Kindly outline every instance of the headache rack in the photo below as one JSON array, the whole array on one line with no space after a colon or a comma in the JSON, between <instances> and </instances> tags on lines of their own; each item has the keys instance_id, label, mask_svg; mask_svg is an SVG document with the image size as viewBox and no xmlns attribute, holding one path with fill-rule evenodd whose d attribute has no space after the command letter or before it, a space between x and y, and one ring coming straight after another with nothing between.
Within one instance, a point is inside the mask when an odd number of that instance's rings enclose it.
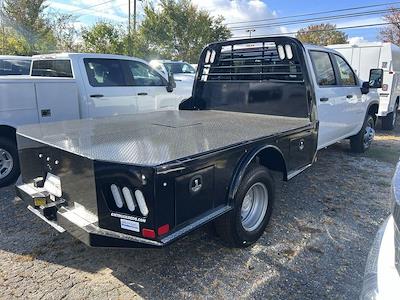
<instances>
[{"instance_id":1,"label":"headache rack","mask_svg":"<svg viewBox=\"0 0 400 300\"><path fill-rule=\"evenodd\" d=\"M210 46L203 56L203 63L199 73L199 80L205 82L221 82L225 81L229 82L258 81L264 81L268 80L290 82L304 82L303 73L301 69L301 65L298 58L297 47L293 47L290 39L281 41L284 43L272 41L249 42L245 41L237 41L234 43L217 47Z\"/></svg>"}]
</instances>

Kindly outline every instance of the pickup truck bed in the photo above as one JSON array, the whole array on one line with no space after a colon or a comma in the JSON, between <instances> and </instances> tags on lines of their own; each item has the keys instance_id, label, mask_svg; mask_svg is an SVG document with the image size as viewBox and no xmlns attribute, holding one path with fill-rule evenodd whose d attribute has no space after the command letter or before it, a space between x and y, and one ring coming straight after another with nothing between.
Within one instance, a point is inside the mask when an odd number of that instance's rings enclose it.
<instances>
[{"instance_id":1,"label":"pickup truck bed","mask_svg":"<svg viewBox=\"0 0 400 300\"><path fill-rule=\"evenodd\" d=\"M304 127L310 124L309 120L300 118L217 111L159 111L161 112L145 113L133 116L123 116L98 119L89 119L49 124L31 125L18 128L18 134L48 145L94 160L113 162L144 166L155 166L184 158L191 157L242 143L276 135L282 135L287 132Z\"/></svg>"}]
</instances>

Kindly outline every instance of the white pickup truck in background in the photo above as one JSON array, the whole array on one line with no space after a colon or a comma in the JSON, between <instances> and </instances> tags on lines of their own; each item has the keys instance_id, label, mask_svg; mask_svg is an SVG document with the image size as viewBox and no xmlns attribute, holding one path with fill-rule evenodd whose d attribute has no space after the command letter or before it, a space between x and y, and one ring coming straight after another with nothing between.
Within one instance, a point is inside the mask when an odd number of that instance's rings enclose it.
<instances>
[{"instance_id":1,"label":"white pickup truck in background","mask_svg":"<svg viewBox=\"0 0 400 300\"><path fill-rule=\"evenodd\" d=\"M60 54L33 56L30 76L6 76L0 77L0 186L4 186L15 180L19 173L15 136L16 127L24 124L41 123L84 118L92 118L123 114L131 114L155 110L176 109L182 100L191 97L186 90L174 89L175 85L173 79L169 80L142 60L130 57L116 55L94 54L69 54Z\"/></svg>"},{"instance_id":2,"label":"white pickup truck in background","mask_svg":"<svg viewBox=\"0 0 400 300\"><path fill-rule=\"evenodd\" d=\"M382 121L382 128L385 130L392 130L395 126L400 97L400 48L392 43L374 42L354 44L346 44L330 45L329 47L341 53L352 66L360 79L368 81L370 69L381 68L384 72L382 88L378 89L380 99L378 115Z\"/></svg>"}]
</instances>

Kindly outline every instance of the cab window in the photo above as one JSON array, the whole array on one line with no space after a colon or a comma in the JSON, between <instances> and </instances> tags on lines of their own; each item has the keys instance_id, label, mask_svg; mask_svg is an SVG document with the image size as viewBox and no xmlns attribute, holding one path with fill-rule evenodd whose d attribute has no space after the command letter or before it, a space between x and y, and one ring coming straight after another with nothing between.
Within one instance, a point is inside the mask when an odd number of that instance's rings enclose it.
<instances>
[{"instance_id":1,"label":"cab window","mask_svg":"<svg viewBox=\"0 0 400 300\"><path fill-rule=\"evenodd\" d=\"M327 86L336 85L336 79L334 69L329 55L327 52L317 51L310 51L310 54L315 74L316 74L317 82L319 86Z\"/></svg>"},{"instance_id":2,"label":"cab window","mask_svg":"<svg viewBox=\"0 0 400 300\"><path fill-rule=\"evenodd\" d=\"M90 85L94 87L102 87L123 86L127 86L122 69L121 60L115 59L109 59L85 58L84 61L86 71Z\"/></svg>"},{"instance_id":3,"label":"cab window","mask_svg":"<svg viewBox=\"0 0 400 300\"><path fill-rule=\"evenodd\" d=\"M152 68L140 62L136 61L129 61L128 63L129 69L128 76L132 76L129 81L133 83L132 86L165 86L164 81L161 75L156 71Z\"/></svg>"},{"instance_id":4,"label":"cab window","mask_svg":"<svg viewBox=\"0 0 400 300\"><path fill-rule=\"evenodd\" d=\"M336 55L334 55L339 74L340 80L342 85L351 86L357 85L357 81L354 74L353 70L343 58L335 54Z\"/></svg>"}]
</instances>

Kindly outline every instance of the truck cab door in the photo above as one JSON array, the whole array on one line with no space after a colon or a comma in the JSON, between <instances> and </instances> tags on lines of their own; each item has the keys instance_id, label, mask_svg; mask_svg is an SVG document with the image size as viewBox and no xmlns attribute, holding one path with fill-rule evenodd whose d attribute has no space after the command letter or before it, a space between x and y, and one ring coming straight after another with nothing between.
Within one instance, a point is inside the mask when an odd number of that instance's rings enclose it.
<instances>
[{"instance_id":1,"label":"truck cab door","mask_svg":"<svg viewBox=\"0 0 400 300\"><path fill-rule=\"evenodd\" d=\"M342 122L341 112L338 105L340 102L339 95L337 94L338 88L336 75L332 60L328 52L317 50L310 50L310 56L314 70L316 85L315 92L316 96L318 117L319 122L318 145L317 149L320 149L329 145L334 141L340 138L341 134L344 130L343 127L345 126Z\"/></svg>"},{"instance_id":2,"label":"truck cab door","mask_svg":"<svg viewBox=\"0 0 400 300\"><path fill-rule=\"evenodd\" d=\"M167 92L166 88L168 83L167 81L160 73L149 66L139 61L128 61L129 69L128 71L132 85L134 85L137 90L137 96L138 112L144 112L158 110L162 110L177 109L180 102L175 92Z\"/></svg>"},{"instance_id":3,"label":"truck cab door","mask_svg":"<svg viewBox=\"0 0 400 300\"><path fill-rule=\"evenodd\" d=\"M84 58L82 63L84 67L81 71L83 79L85 83L86 96L88 107L89 117L99 117L123 114L133 114L138 112L138 96L139 90L134 86L130 85L126 78L125 67L127 60L103 58Z\"/></svg>"},{"instance_id":4,"label":"truck cab door","mask_svg":"<svg viewBox=\"0 0 400 300\"><path fill-rule=\"evenodd\" d=\"M354 71L348 63L340 56L336 54L332 54L334 66L336 70L338 81L338 87L336 88L337 100L337 107L340 112L339 116L343 125L341 135L342 137L356 134L360 129L365 117L365 97L362 96L360 85Z\"/></svg>"}]
</instances>

